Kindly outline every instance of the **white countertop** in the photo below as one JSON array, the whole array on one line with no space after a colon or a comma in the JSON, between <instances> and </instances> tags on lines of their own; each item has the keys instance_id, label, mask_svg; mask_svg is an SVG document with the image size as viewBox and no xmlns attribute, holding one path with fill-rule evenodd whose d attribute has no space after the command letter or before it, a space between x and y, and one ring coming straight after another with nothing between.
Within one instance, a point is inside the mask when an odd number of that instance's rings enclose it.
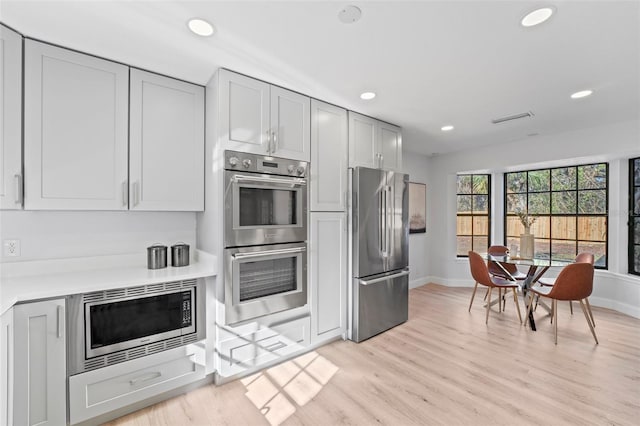
<instances>
[{"instance_id":1,"label":"white countertop","mask_svg":"<svg viewBox=\"0 0 640 426\"><path fill-rule=\"evenodd\" d=\"M33 261L0 263L0 315L19 302L64 296L74 294L143 285L213 276L217 274L217 261L215 256L199 250L195 250L190 265L182 267L168 267L156 270L149 270L146 266L146 253L138 254Z\"/></svg>"}]
</instances>

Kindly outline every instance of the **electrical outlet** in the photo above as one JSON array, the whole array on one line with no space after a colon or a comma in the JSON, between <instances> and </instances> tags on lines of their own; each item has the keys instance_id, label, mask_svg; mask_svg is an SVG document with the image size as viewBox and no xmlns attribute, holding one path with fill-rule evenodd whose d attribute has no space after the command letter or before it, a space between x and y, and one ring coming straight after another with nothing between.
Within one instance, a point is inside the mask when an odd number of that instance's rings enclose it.
<instances>
[{"instance_id":1,"label":"electrical outlet","mask_svg":"<svg viewBox=\"0 0 640 426\"><path fill-rule=\"evenodd\" d=\"M3 243L3 253L5 257L16 257L20 256L20 240L4 240Z\"/></svg>"}]
</instances>

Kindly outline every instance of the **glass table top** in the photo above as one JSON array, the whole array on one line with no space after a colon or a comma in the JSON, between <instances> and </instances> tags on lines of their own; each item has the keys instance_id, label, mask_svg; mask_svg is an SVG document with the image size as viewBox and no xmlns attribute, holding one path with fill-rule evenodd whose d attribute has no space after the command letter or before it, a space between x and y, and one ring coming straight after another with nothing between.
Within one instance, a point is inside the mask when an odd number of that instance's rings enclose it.
<instances>
[{"instance_id":1,"label":"glass table top","mask_svg":"<svg viewBox=\"0 0 640 426\"><path fill-rule=\"evenodd\" d=\"M563 267L570 264L575 263L572 261L565 261L538 258L530 259L526 259L513 256L505 255L506 256L498 255L491 255L485 254L484 257L487 260L518 265L530 266L545 267Z\"/></svg>"}]
</instances>

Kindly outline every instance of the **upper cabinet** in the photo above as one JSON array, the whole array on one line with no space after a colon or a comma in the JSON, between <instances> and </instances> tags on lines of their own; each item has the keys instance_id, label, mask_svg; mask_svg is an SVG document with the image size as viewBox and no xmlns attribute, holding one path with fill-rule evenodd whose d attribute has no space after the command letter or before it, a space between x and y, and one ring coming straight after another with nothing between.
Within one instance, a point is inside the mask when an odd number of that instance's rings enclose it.
<instances>
[{"instance_id":1,"label":"upper cabinet","mask_svg":"<svg viewBox=\"0 0 640 426\"><path fill-rule=\"evenodd\" d=\"M24 127L25 209L199 211L204 210L204 87L135 69L117 63L31 40L25 40Z\"/></svg>"},{"instance_id":2,"label":"upper cabinet","mask_svg":"<svg viewBox=\"0 0 640 426\"><path fill-rule=\"evenodd\" d=\"M352 167L360 166L393 170L401 170L402 166L402 144L401 131L399 127L350 111L349 112L349 166Z\"/></svg>"},{"instance_id":3,"label":"upper cabinet","mask_svg":"<svg viewBox=\"0 0 640 426\"><path fill-rule=\"evenodd\" d=\"M311 150L310 185L310 211L346 211L346 206L347 187L348 129L347 111L342 108L313 99L311 103Z\"/></svg>"},{"instance_id":4,"label":"upper cabinet","mask_svg":"<svg viewBox=\"0 0 640 426\"><path fill-rule=\"evenodd\" d=\"M310 98L305 96L222 68L219 72L220 128L219 132L220 140L224 149L267 155L304 161L310 161Z\"/></svg>"},{"instance_id":5,"label":"upper cabinet","mask_svg":"<svg viewBox=\"0 0 640 426\"><path fill-rule=\"evenodd\" d=\"M130 176L129 207L133 210L196 211L204 210L204 88L199 86L132 68L130 79L130 156L129 160Z\"/></svg>"},{"instance_id":6,"label":"upper cabinet","mask_svg":"<svg viewBox=\"0 0 640 426\"><path fill-rule=\"evenodd\" d=\"M25 40L24 130L25 180L25 209L40 209L127 210L127 162L128 84L129 70L127 66L31 40Z\"/></svg>"},{"instance_id":7,"label":"upper cabinet","mask_svg":"<svg viewBox=\"0 0 640 426\"><path fill-rule=\"evenodd\" d=\"M0 86L1 90L0 115L0 209L20 209L22 205L22 125L21 121L22 101L22 36L4 26L0 25Z\"/></svg>"}]
</instances>

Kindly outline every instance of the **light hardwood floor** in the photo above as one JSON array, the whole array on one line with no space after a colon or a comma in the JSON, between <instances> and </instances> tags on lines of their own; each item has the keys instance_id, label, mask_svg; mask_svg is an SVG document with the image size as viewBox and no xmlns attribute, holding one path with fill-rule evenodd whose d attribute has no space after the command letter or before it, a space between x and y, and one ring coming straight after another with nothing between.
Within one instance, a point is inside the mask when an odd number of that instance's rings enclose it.
<instances>
[{"instance_id":1,"label":"light hardwood floor","mask_svg":"<svg viewBox=\"0 0 640 426\"><path fill-rule=\"evenodd\" d=\"M539 331L535 332L520 325L512 302L508 301L504 314L493 310L486 326L481 291L477 293L471 313L467 312L471 288L451 288L429 284L410 291L409 322L359 344L348 341L337 341L308 354L249 377L217 387L210 385L113 421L109 425L339 425L379 425L634 425L640 423L640 320L602 308L593 307L599 344L595 343L580 309L571 317L567 303L558 303L558 346L554 345L552 327L541 309L535 314Z\"/></svg>"}]
</instances>

